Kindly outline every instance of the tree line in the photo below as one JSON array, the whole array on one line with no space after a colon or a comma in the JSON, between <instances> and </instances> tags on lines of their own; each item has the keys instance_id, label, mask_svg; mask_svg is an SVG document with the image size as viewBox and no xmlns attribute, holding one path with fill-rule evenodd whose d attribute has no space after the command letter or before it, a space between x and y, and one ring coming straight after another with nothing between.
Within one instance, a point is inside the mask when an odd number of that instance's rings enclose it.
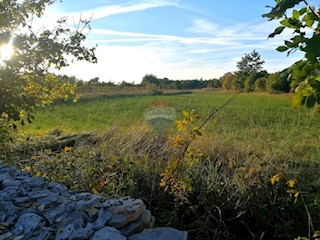
<instances>
[{"instance_id":1,"label":"tree line","mask_svg":"<svg viewBox=\"0 0 320 240\"><path fill-rule=\"evenodd\" d=\"M264 60L262 60L260 55L255 49L251 53L245 54L237 64L237 71L233 72L228 72L219 79L223 88L229 90L235 90L249 92L259 92L282 93L287 93L291 91L292 87L290 78L292 70L292 67L283 70L278 72L273 73L269 73L263 69Z\"/></svg>"}]
</instances>

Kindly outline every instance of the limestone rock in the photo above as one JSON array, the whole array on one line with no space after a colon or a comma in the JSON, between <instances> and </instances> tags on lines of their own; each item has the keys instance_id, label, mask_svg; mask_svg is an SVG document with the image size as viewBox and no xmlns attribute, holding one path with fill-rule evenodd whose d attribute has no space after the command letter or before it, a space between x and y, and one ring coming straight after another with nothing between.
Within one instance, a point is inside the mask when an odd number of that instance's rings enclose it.
<instances>
[{"instance_id":1,"label":"limestone rock","mask_svg":"<svg viewBox=\"0 0 320 240\"><path fill-rule=\"evenodd\" d=\"M187 240L187 232L181 231L176 230L176 229L165 227L160 227L158 228L145 230L145 231L139 234L133 235L128 238L128 240L175 240Z\"/></svg>"},{"instance_id":2,"label":"limestone rock","mask_svg":"<svg viewBox=\"0 0 320 240\"><path fill-rule=\"evenodd\" d=\"M19 171L15 167L3 165L0 160L0 240L110 240L126 240L128 236L130 240L137 240L141 239L146 240L160 239L186 240L186 232L181 232L174 229L166 228L159 228L146 231L141 233L144 229L152 227L154 219L142 200L130 197L126 197L118 199L106 199L101 195L84 192L70 191L64 186L60 184L52 182L46 182L43 178L37 177L32 177L27 171Z\"/></svg>"},{"instance_id":3,"label":"limestone rock","mask_svg":"<svg viewBox=\"0 0 320 240\"><path fill-rule=\"evenodd\" d=\"M122 236L120 232L114 228L110 227L105 227L96 232L90 240L126 240L127 238L123 236Z\"/></svg>"}]
</instances>

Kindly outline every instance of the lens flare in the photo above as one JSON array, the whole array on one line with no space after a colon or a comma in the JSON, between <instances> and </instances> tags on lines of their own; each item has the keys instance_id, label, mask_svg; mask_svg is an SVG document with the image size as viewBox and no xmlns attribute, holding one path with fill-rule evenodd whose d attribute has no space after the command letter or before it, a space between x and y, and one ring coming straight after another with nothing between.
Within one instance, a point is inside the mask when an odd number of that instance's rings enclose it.
<instances>
[{"instance_id":1,"label":"lens flare","mask_svg":"<svg viewBox=\"0 0 320 240\"><path fill-rule=\"evenodd\" d=\"M2 45L0 49L0 59L1 61L10 60L14 52L13 42L13 38L11 38L8 44Z\"/></svg>"}]
</instances>

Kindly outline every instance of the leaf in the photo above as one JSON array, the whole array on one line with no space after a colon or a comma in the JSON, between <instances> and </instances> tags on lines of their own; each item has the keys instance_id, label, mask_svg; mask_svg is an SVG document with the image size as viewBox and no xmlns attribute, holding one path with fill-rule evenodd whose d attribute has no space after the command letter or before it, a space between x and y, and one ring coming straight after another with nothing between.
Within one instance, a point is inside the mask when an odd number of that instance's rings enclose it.
<instances>
[{"instance_id":1,"label":"leaf","mask_svg":"<svg viewBox=\"0 0 320 240\"><path fill-rule=\"evenodd\" d=\"M282 16L288 9L292 8L296 5L303 1L304 0L282 0L277 4L275 8L272 9L271 14L275 15L276 16Z\"/></svg>"},{"instance_id":2,"label":"leaf","mask_svg":"<svg viewBox=\"0 0 320 240\"><path fill-rule=\"evenodd\" d=\"M306 102L306 107L310 108L314 107L317 101L317 98L313 95L309 95L311 96L307 97Z\"/></svg>"},{"instance_id":3,"label":"leaf","mask_svg":"<svg viewBox=\"0 0 320 240\"><path fill-rule=\"evenodd\" d=\"M293 188L295 186L296 182L295 180L291 179L290 179L286 182L289 188Z\"/></svg>"},{"instance_id":4,"label":"leaf","mask_svg":"<svg viewBox=\"0 0 320 240\"><path fill-rule=\"evenodd\" d=\"M295 94L297 95L293 96L292 101L292 107L295 108L301 108L303 105L304 100L303 102L303 96L299 94Z\"/></svg>"},{"instance_id":5,"label":"leaf","mask_svg":"<svg viewBox=\"0 0 320 240\"><path fill-rule=\"evenodd\" d=\"M316 78L313 78L309 79L308 83L312 86L312 88L316 90L318 92L320 92L320 77Z\"/></svg>"},{"instance_id":6,"label":"leaf","mask_svg":"<svg viewBox=\"0 0 320 240\"><path fill-rule=\"evenodd\" d=\"M272 177L270 179L271 184L273 185L278 182L279 182L280 178L279 174L277 174Z\"/></svg>"},{"instance_id":7,"label":"leaf","mask_svg":"<svg viewBox=\"0 0 320 240\"><path fill-rule=\"evenodd\" d=\"M280 47L276 48L277 51L282 52L287 51L289 48L285 46L278 46Z\"/></svg>"},{"instance_id":8,"label":"leaf","mask_svg":"<svg viewBox=\"0 0 320 240\"><path fill-rule=\"evenodd\" d=\"M285 45L289 48L291 48L295 47L294 43L289 41L285 40Z\"/></svg>"},{"instance_id":9,"label":"leaf","mask_svg":"<svg viewBox=\"0 0 320 240\"><path fill-rule=\"evenodd\" d=\"M64 149L65 153L66 152L72 151L73 148L70 146L65 146Z\"/></svg>"},{"instance_id":10,"label":"leaf","mask_svg":"<svg viewBox=\"0 0 320 240\"><path fill-rule=\"evenodd\" d=\"M272 38L279 34L281 34L285 28L285 26L280 26L276 28L274 32L269 35L268 38Z\"/></svg>"},{"instance_id":11,"label":"leaf","mask_svg":"<svg viewBox=\"0 0 320 240\"><path fill-rule=\"evenodd\" d=\"M293 10L292 16L294 17L292 18L299 19L300 15L300 12L296 10Z\"/></svg>"},{"instance_id":12,"label":"leaf","mask_svg":"<svg viewBox=\"0 0 320 240\"><path fill-rule=\"evenodd\" d=\"M299 10L299 14L302 15L306 13L307 9L305 6L304 8L303 8Z\"/></svg>"},{"instance_id":13,"label":"leaf","mask_svg":"<svg viewBox=\"0 0 320 240\"><path fill-rule=\"evenodd\" d=\"M30 172L31 171L31 167L29 166L25 166L23 170Z\"/></svg>"},{"instance_id":14,"label":"leaf","mask_svg":"<svg viewBox=\"0 0 320 240\"><path fill-rule=\"evenodd\" d=\"M317 62L317 59L320 55L320 34L314 34L313 37L305 41L306 45L307 46L302 49L306 52L306 58L312 63Z\"/></svg>"}]
</instances>

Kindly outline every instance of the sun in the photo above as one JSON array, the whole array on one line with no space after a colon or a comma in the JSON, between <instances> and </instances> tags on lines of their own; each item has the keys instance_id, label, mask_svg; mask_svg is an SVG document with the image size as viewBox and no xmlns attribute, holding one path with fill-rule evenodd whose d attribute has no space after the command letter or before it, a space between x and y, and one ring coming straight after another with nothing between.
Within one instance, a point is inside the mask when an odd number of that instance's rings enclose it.
<instances>
[{"instance_id":1,"label":"sun","mask_svg":"<svg viewBox=\"0 0 320 240\"><path fill-rule=\"evenodd\" d=\"M14 53L14 48L12 44L12 40L10 40L8 44L2 45L0 49L0 59L1 61L10 60Z\"/></svg>"}]
</instances>

